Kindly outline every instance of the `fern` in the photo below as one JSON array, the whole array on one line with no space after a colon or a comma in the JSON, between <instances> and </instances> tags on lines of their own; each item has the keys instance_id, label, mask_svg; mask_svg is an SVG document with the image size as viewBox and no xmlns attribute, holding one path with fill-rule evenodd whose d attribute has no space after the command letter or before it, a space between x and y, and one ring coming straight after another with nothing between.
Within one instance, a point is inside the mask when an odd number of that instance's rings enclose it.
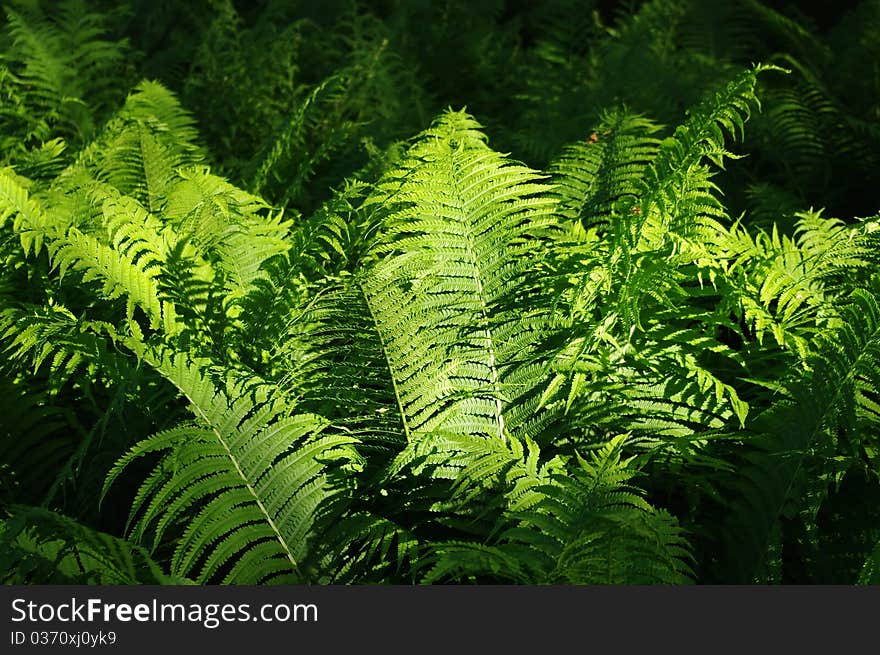
<instances>
[{"instance_id":1,"label":"fern","mask_svg":"<svg viewBox=\"0 0 880 655\"><path fill-rule=\"evenodd\" d=\"M49 511L30 507L15 507L13 516L0 522L0 541L4 546L0 559L4 573L3 584L91 584L114 585L154 584L188 584L187 580L166 575L144 550L120 539L92 530L65 517Z\"/></svg>"},{"instance_id":2,"label":"fern","mask_svg":"<svg viewBox=\"0 0 880 655\"><path fill-rule=\"evenodd\" d=\"M117 99L112 83L117 75L123 72L123 60L127 53L127 42L107 40L108 25L104 15L90 10L82 0L66 0L49 10L38 3L24 3L19 7L8 6L5 10L7 20L6 29L13 45L2 56L5 79L11 84L18 109L3 126L14 129L18 136L29 143L47 141L54 136L82 141L89 138L94 130L98 119Z\"/></svg>"},{"instance_id":3,"label":"fern","mask_svg":"<svg viewBox=\"0 0 880 655\"><path fill-rule=\"evenodd\" d=\"M505 160L485 146L477 124L464 114L449 113L412 147L408 159L382 182L378 195L365 201L368 207L380 202L399 208L382 218L381 232L367 257L379 258L357 282L381 343L394 388L397 407L409 439L415 432L441 429L503 436L507 433L503 408L505 368L512 362L515 350L503 350L502 344L520 348L508 320L493 309L516 290L531 252L536 252L548 227L552 200L538 194L544 190L533 171Z\"/></svg>"},{"instance_id":4,"label":"fern","mask_svg":"<svg viewBox=\"0 0 880 655\"><path fill-rule=\"evenodd\" d=\"M644 173L645 166L651 162L656 154L658 142L652 135L660 128L644 118L621 112L606 116L589 138L567 148L550 167L560 191L563 211L580 220L588 227L607 222L612 214L617 203L625 196L637 196L640 190L638 183Z\"/></svg>"},{"instance_id":5,"label":"fern","mask_svg":"<svg viewBox=\"0 0 880 655\"><path fill-rule=\"evenodd\" d=\"M756 419L752 427L754 451L745 456L746 464L739 476L741 485L727 529L738 535L736 552L730 554L730 562L738 567L728 574L743 582L751 582L760 578L772 532L778 520L795 518L802 511L807 522L814 521L818 500L810 494L801 497L801 491L815 478L820 486L816 491L821 495L826 493L835 464L832 452L848 458L858 457L862 437L855 429L858 400L877 393L878 382L876 378L880 313L875 296L866 291L856 290L841 309L841 323L832 330L820 336L806 372L789 383L786 396Z\"/></svg>"},{"instance_id":6,"label":"fern","mask_svg":"<svg viewBox=\"0 0 880 655\"><path fill-rule=\"evenodd\" d=\"M688 580L687 548L671 517L650 507L627 482L633 473L619 454L623 438L611 440L588 459L577 458L576 464L567 467L557 458L540 465L536 445L527 443L527 452L519 442L511 441L508 447L481 441L454 441L468 456L456 482L456 496L466 502L496 481L501 483L507 506L498 521L489 544L451 542L432 545L433 563L425 578L429 582L448 578L461 581L502 579L517 583L597 584L680 583Z\"/></svg>"},{"instance_id":7,"label":"fern","mask_svg":"<svg viewBox=\"0 0 880 655\"><path fill-rule=\"evenodd\" d=\"M866 2L834 27L745 0L715 10L690 0L651 0L614 13L603 3L550 2L516 9L503 3L232 3L123 3L117 8L71 0L59 3L10 2L0 29L0 434L0 538L9 582L676 584L694 582L866 582L876 577L878 474L877 216L872 183L877 167L876 1Z\"/></svg>"},{"instance_id":8,"label":"fern","mask_svg":"<svg viewBox=\"0 0 880 655\"><path fill-rule=\"evenodd\" d=\"M178 575L194 574L197 582L221 578L228 583L307 581L309 572L304 566L310 534L318 514L337 491L325 470L329 462L358 461L350 446L355 441L343 435L321 435L327 424L315 415L288 415L283 397L271 395L271 389L248 380L229 380L219 389L183 356L143 355L186 396L191 405L196 421L161 432L141 442L121 459L107 477L109 486L130 462L151 452L166 451L156 468L140 488L132 510L132 536L140 540L149 529L154 533L154 548L170 525L187 515L190 520L174 552L170 569Z\"/></svg>"},{"instance_id":9,"label":"fern","mask_svg":"<svg viewBox=\"0 0 880 655\"><path fill-rule=\"evenodd\" d=\"M112 117L93 141L79 153L73 165L60 176L60 181L69 180L76 185L83 175L109 184L121 192L137 199L153 212L161 208L160 199L166 195L177 167L199 164L205 155L197 144L192 117L180 105L175 96L157 82L141 82L127 99L123 108Z\"/></svg>"}]
</instances>

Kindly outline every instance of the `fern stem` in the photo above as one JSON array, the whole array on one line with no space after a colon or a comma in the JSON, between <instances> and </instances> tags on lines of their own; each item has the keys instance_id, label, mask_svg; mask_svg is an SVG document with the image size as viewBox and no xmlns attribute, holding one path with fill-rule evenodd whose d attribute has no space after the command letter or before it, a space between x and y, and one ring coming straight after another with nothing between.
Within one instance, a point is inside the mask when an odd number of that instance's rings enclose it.
<instances>
[{"instance_id":1,"label":"fern stem","mask_svg":"<svg viewBox=\"0 0 880 655\"><path fill-rule=\"evenodd\" d=\"M505 426L500 395L501 393L495 355L494 342L491 331L488 326L488 307L485 301L483 287L478 275L474 274L474 278L481 304L481 320L485 326L483 331L486 339L489 356L488 364L491 372L491 381L495 395L495 402L499 436L506 444Z\"/></svg>"}]
</instances>

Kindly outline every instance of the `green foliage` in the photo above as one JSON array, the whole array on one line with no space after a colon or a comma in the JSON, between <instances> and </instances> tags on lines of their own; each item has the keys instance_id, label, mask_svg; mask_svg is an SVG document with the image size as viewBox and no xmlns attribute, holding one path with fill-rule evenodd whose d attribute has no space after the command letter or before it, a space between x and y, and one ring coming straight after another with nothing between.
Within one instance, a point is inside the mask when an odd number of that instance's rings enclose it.
<instances>
[{"instance_id":1,"label":"green foliage","mask_svg":"<svg viewBox=\"0 0 880 655\"><path fill-rule=\"evenodd\" d=\"M855 290L842 306L836 326L817 336L813 355L806 361L806 371L798 370L781 391L785 394L752 422L751 430L756 435L746 441L747 449L741 453L744 462L738 469L736 484L741 490L729 516L727 544L737 543L727 561L734 565L729 579L744 583L761 580L767 565L773 531L778 522L797 518L805 532L815 531L817 514L833 484L847 469L862 466L864 453L876 449L877 419L875 400L880 389L878 362L880 355L880 309L876 296L867 291ZM803 547L808 549L817 545L806 542Z\"/></svg>"},{"instance_id":2,"label":"green foliage","mask_svg":"<svg viewBox=\"0 0 880 655\"><path fill-rule=\"evenodd\" d=\"M498 579L521 584L633 584L680 583L689 581L688 547L673 517L646 504L639 490L627 484L636 473L620 455L625 439L618 437L609 440L586 460L577 455L570 464L559 456L541 464L537 446L533 442L501 444L497 439L454 438L454 454L446 461L436 459L438 450L433 450L432 465L442 469L451 466L459 468L453 491L453 503L469 503L486 494L499 494L503 506L487 544L459 541L432 543L431 567L424 581L454 580L458 581Z\"/></svg>"},{"instance_id":3,"label":"green foliage","mask_svg":"<svg viewBox=\"0 0 880 655\"><path fill-rule=\"evenodd\" d=\"M24 156L30 148L49 142L54 137L81 143L92 135L97 123L119 98L119 78L125 80L125 62L128 52L127 41L108 38L108 19L102 13L90 10L83 0L65 0L48 9L35 2L15 2L5 6L6 21L4 39L8 44L0 58L0 92L4 99L4 108L0 116L3 138L1 163L9 163L12 156Z\"/></svg>"},{"instance_id":4,"label":"green foliage","mask_svg":"<svg viewBox=\"0 0 880 655\"><path fill-rule=\"evenodd\" d=\"M880 584L880 545L872 553L870 557L865 563L858 580L858 584Z\"/></svg>"},{"instance_id":5,"label":"green foliage","mask_svg":"<svg viewBox=\"0 0 880 655\"><path fill-rule=\"evenodd\" d=\"M301 568L307 549L306 539L314 529L315 514L324 509L335 492L329 475L338 476L358 458L350 446L355 441L344 435L321 435L327 422L312 414L288 415L285 398L254 379L232 379L219 388L184 357L144 354L144 358L181 391L190 404L196 423L185 423L145 439L128 452L108 474L107 486L135 459L157 451L166 451L138 492L132 510L131 535L140 542L147 530L152 530L155 549L166 530L182 520L186 523L170 564L177 576L197 572L196 581L210 581L228 568L224 581L242 583L307 581Z\"/></svg>"},{"instance_id":6,"label":"green foliage","mask_svg":"<svg viewBox=\"0 0 880 655\"><path fill-rule=\"evenodd\" d=\"M25 584L32 583L122 585L149 584L187 584L186 579L167 577L142 548L134 546L128 542L93 530L65 517L44 509L24 506L13 508L13 515L0 522L0 538L6 546L0 559L4 573L3 584Z\"/></svg>"},{"instance_id":7,"label":"green foliage","mask_svg":"<svg viewBox=\"0 0 880 655\"><path fill-rule=\"evenodd\" d=\"M873 183L880 169L877 57L880 4L870 0L822 31L788 8L741 0L714 9L696 0L650 0L610 16L603 3L405 2L124 3L19 1L6 4L0 31L0 558L6 583L174 584L479 583L555 584L878 583L880 529L880 226Z\"/></svg>"}]
</instances>

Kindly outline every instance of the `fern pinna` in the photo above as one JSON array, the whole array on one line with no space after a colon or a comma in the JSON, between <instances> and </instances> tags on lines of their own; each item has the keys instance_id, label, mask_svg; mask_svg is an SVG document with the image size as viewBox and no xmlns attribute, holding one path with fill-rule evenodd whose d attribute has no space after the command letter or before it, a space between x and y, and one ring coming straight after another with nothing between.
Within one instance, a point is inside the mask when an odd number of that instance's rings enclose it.
<instances>
[{"instance_id":1,"label":"fern pinna","mask_svg":"<svg viewBox=\"0 0 880 655\"><path fill-rule=\"evenodd\" d=\"M759 147L774 129L793 146L792 175L816 174L816 144L800 138L804 120L827 121L845 134L847 116L797 56L745 69L728 63L711 68L713 83L682 117L634 95L619 103L612 78L586 79L584 87L615 98L602 110L577 116L577 140L556 146L523 128L508 140L531 156L530 164L494 147L497 112L484 126L468 111L448 109L406 141L386 121L405 115L375 116L382 144L365 139L359 156L346 148L369 125L369 100L395 81L410 80L393 55L388 25L356 12L346 21L333 58L355 51L354 62L295 92L293 47L307 54L317 18L302 18L285 32L294 40L259 81L274 93L255 121L241 119L231 134L252 151L229 156L232 142L206 148L194 117L165 83L143 80L123 99L104 86L102 74L125 61L131 42L108 40L119 22L70 1L64 11L81 17L81 31L34 8L8 10L0 91L13 100L0 117L7 130L0 162L0 312L1 566L5 583L402 583L679 584L698 582L877 581L880 512L846 512L850 497L879 498L880 282L877 277L878 217L838 219L777 193L782 177L748 187L762 201L735 212L724 193L745 159L737 151L755 121ZM688 2L646 3L594 52L574 49L563 2L542 16L519 96L526 119L554 112L540 90L562 95L582 59L598 55L623 67L628 53L662 22L689 53L704 47L688 30L707 19ZM220 3L181 94L242 78L239 58L254 57L260 33L276 34L269 14L243 29L231 3ZM757 16L793 44L814 38L758 3L741 2L730 17ZM241 117L247 100L198 109L219 122L200 126L212 146L230 115ZM93 59L58 45L70 41L93 44ZM214 48L232 43L241 49L228 61L215 60ZM826 107L808 118L799 103Z\"/></svg>"}]
</instances>

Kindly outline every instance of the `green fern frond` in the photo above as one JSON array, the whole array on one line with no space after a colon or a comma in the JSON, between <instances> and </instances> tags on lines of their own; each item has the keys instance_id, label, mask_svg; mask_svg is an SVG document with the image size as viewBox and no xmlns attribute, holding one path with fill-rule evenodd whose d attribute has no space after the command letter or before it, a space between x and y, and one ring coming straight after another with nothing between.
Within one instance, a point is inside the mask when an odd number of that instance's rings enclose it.
<instances>
[{"instance_id":1,"label":"green fern frond","mask_svg":"<svg viewBox=\"0 0 880 655\"><path fill-rule=\"evenodd\" d=\"M58 183L66 186L83 184L83 177L107 183L122 193L138 200L153 212L160 209L178 168L200 164L205 156L197 141L193 118L180 104L174 95L159 83L145 81L140 83L128 97L124 105L107 123L92 141L78 153L75 161L59 178Z\"/></svg>"},{"instance_id":2,"label":"green fern frond","mask_svg":"<svg viewBox=\"0 0 880 655\"><path fill-rule=\"evenodd\" d=\"M325 108L333 108L343 103L345 97L352 82L343 75L335 75L325 80L314 88L298 105L273 139L264 144L262 150L256 154L250 167L253 171L248 188L257 193L265 190L270 174L290 159L295 151L305 149L308 132L315 129L318 119L314 114ZM355 125L351 121L341 120L338 125L333 126L321 145L304 160L296 163L293 174L288 177L288 188L280 202L283 207L289 199L298 197L317 164L327 157L353 132Z\"/></svg>"},{"instance_id":3,"label":"green fern frond","mask_svg":"<svg viewBox=\"0 0 880 655\"><path fill-rule=\"evenodd\" d=\"M289 247L286 242L291 223L280 214L263 216L268 207L264 200L239 189L224 179L211 174L206 168L180 169L165 198L163 214L181 237L191 243L201 256L217 263L226 274L229 282L229 291L239 295L245 293L259 276L262 264L276 255L286 253Z\"/></svg>"},{"instance_id":4,"label":"green fern frond","mask_svg":"<svg viewBox=\"0 0 880 655\"><path fill-rule=\"evenodd\" d=\"M0 521L0 564L3 584L81 584L121 585L156 584L189 584L188 580L178 576L168 576L145 550L124 540L99 532L59 514L41 508L16 506L11 509L13 515Z\"/></svg>"},{"instance_id":5,"label":"green fern frond","mask_svg":"<svg viewBox=\"0 0 880 655\"><path fill-rule=\"evenodd\" d=\"M363 286L349 276L334 284L325 284L303 309L296 313L286 328L288 336L282 355L284 359L283 366L289 373L285 383L302 395L304 403L323 415L335 418L364 444L365 452L381 451L395 453L412 437L415 427L406 411L401 385L405 380L396 369L394 355L378 321Z\"/></svg>"},{"instance_id":6,"label":"green fern frond","mask_svg":"<svg viewBox=\"0 0 880 655\"><path fill-rule=\"evenodd\" d=\"M659 140L652 136L660 128L649 120L622 110L606 114L590 138L567 147L556 161L551 164L550 171L561 199L560 210L564 215L581 220L585 228L608 223L617 203L624 196L636 197L641 189L638 183L646 167L656 155Z\"/></svg>"},{"instance_id":7,"label":"green fern frond","mask_svg":"<svg viewBox=\"0 0 880 655\"><path fill-rule=\"evenodd\" d=\"M725 138L742 136L745 122L749 117L754 107L760 106L755 91L758 75L766 71L778 71L783 69L766 65L759 65L740 74L721 90L709 95L701 104L689 111L688 122L676 128L673 136L662 141L657 156L643 178L645 193L641 205L642 215L647 219L653 207L672 220L680 207L686 207L689 201L693 202L688 193L692 189L700 190L707 187L708 179L699 180L695 186L689 178L703 159L708 159L718 167L723 169L723 160L734 156L725 146Z\"/></svg>"},{"instance_id":8,"label":"green fern frond","mask_svg":"<svg viewBox=\"0 0 880 655\"><path fill-rule=\"evenodd\" d=\"M129 321L133 320L135 306L143 310L152 327L164 326L170 333L174 333L174 316L172 307L163 305L159 300L158 273L155 268L155 260L148 256L143 258L137 242L128 241L122 244L124 249L117 250L82 232L75 228L71 228L63 241L53 243L50 250L52 260L62 278L68 270L82 270L84 284L96 279L102 283L101 294L111 300L125 296L127 300L126 315Z\"/></svg>"},{"instance_id":9,"label":"green fern frond","mask_svg":"<svg viewBox=\"0 0 880 655\"><path fill-rule=\"evenodd\" d=\"M0 309L0 342L10 362L23 367L31 367L35 374L44 363L48 363L51 382L49 388L56 391L68 380L83 367L88 367L90 375L95 365L110 367L106 344L107 336L112 340L116 335L112 325L100 322L78 320L76 316L63 306L55 305Z\"/></svg>"},{"instance_id":10,"label":"green fern frond","mask_svg":"<svg viewBox=\"0 0 880 655\"><path fill-rule=\"evenodd\" d=\"M459 497L466 501L482 490L501 484L507 505L488 544L452 542L431 545L433 564L424 581L431 582L449 579L461 581L501 579L518 583L545 584L682 583L690 576L688 546L671 516L653 509L628 482L636 473L620 455L625 438L621 436L606 443L586 459L578 457L568 464L557 458L540 465L537 446L528 443L528 455L514 439L505 445L496 440L470 441L471 458L458 481Z\"/></svg>"},{"instance_id":11,"label":"green fern frond","mask_svg":"<svg viewBox=\"0 0 880 655\"><path fill-rule=\"evenodd\" d=\"M406 161L381 184L379 194L366 202L397 206L384 220L371 256L377 259L361 282L372 317L383 339L401 407L412 432L439 429L456 432L492 434L503 438L507 434L503 406L510 393L506 388L505 373L523 353L514 333L531 329L529 323L514 323L514 317L496 309L522 290L522 280L553 227L552 212L555 203L536 174L487 148L478 124L464 113L448 112L414 144Z\"/></svg>"},{"instance_id":12,"label":"green fern frond","mask_svg":"<svg viewBox=\"0 0 880 655\"><path fill-rule=\"evenodd\" d=\"M880 305L870 291L855 290L840 309L840 323L818 336L812 355L807 361L807 370L787 385L788 394L756 419L751 427L755 436L749 441L755 450L745 457L747 463L741 468L736 497L730 500L733 509L724 534L735 534L736 551L728 554L729 561L737 567L728 573L736 580L751 582L762 575L772 532L779 521L798 519L814 524L819 501L827 493L830 471L838 464L831 453L839 453L845 460L855 458L876 424L864 431L857 430L859 401L875 397L880 387ZM815 493L800 495L812 480L819 485Z\"/></svg>"},{"instance_id":13,"label":"green fern frond","mask_svg":"<svg viewBox=\"0 0 880 655\"><path fill-rule=\"evenodd\" d=\"M161 432L139 443L120 460L107 477L105 491L131 462L150 453L164 452L153 472L139 489L132 510L132 535L139 541L151 530L155 547L169 527L186 516L188 522L172 557L171 570L178 575L190 575L202 582L221 579L228 583L242 583L306 581L309 571L304 567L316 519L338 491L328 470L332 462L339 470L356 464L358 457L351 447L356 441L344 435L322 434L328 423L316 415L290 413L283 396L272 394L272 388L255 381L230 379L218 387L183 355L152 355L147 352L144 357L184 394L190 404L196 421Z\"/></svg>"},{"instance_id":14,"label":"green fern frond","mask_svg":"<svg viewBox=\"0 0 880 655\"><path fill-rule=\"evenodd\" d=\"M32 252L35 256L41 251L44 238L44 232L51 230L50 234L54 233L47 217L40 203L30 196L27 186L27 181L8 169L0 169L0 228L9 218L13 219L13 230L19 234L23 250L26 255Z\"/></svg>"},{"instance_id":15,"label":"green fern frond","mask_svg":"<svg viewBox=\"0 0 880 655\"><path fill-rule=\"evenodd\" d=\"M415 574L423 549L422 544L413 532L388 518L365 511L352 511L341 518L329 529L323 533L321 543L315 545L323 557L319 568L327 573L319 582L327 584L379 584L399 580L406 580L414 585L417 581Z\"/></svg>"},{"instance_id":16,"label":"green fern frond","mask_svg":"<svg viewBox=\"0 0 880 655\"><path fill-rule=\"evenodd\" d=\"M758 232L753 236L741 226L735 226L724 246L728 277L740 306L738 310L760 343L768 330L780 346L792 348L802 356L808 349L807 342L812 332L834 319L833 301L854 289L860 277L865 283L876 260L872 233L845 225L842 221L822 217L820 212L799 212L794 214L796 220L794 238L779 233L775 226L770 233Z\"/></svg>"}]
</instances>

